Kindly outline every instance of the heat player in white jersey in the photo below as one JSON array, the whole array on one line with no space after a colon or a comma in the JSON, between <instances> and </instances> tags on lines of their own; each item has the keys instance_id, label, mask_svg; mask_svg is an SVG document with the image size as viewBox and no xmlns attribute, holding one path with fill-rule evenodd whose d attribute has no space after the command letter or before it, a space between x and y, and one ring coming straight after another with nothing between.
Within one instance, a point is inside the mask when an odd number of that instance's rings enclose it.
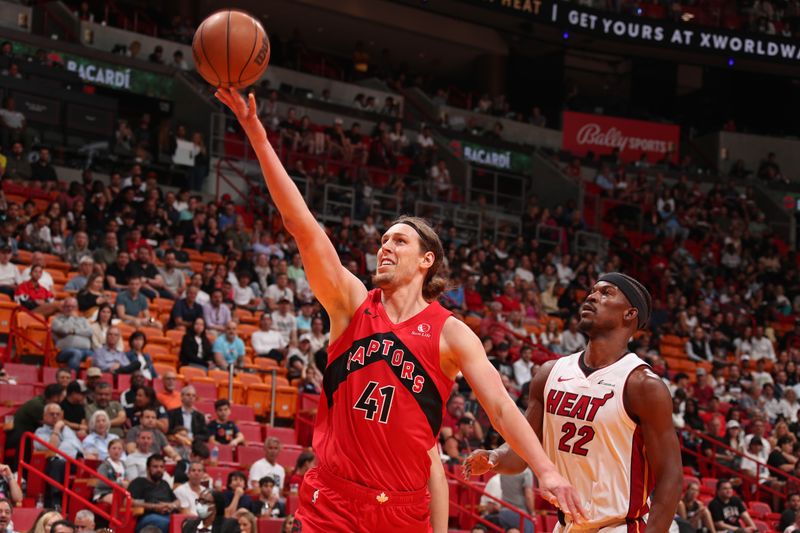
<instances>
[{"instance_id":1,"label":"heat player in white jersey","mask_svg":"<svg viewBox=\"0 0 800 533\"><path fill-rule=\"evenodd\" d=\"M644 286L628 275L609 273L600 277L580 309L580 328L589 338L586 350L542 365L531 381L527 418L541 440L545 451L561 473L572 483L583 500L587 521L579 525L560 512L555 532L580 533L667 532L673 520L682 485L682 471L679 445L672 421L672 402L668 389L643 361L627 349L628 341L637 330L645 326L650 314L651 298ZM478 475L491 469L506 474L522 472L527 465L506 445L494 451L477 450L465 462L465 473Z\"/></svg>"}]
</instances>

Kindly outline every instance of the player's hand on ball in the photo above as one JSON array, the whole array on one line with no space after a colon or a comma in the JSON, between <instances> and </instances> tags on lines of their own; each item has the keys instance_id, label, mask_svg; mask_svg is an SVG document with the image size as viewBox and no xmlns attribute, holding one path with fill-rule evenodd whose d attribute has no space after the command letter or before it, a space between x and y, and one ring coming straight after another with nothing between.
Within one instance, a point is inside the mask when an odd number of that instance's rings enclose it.
<instances>
[{"instance_id":1,"label":"player's hand on ball","mask_svg":"<svg viewBox=\"0 0 800 533\"><path fill-rule=\"evenodd\" d=\"M257 142L261 140L266 140L266 133L256 113L257 107L254 93L249 93L247 103L238 90L231 88L218 88L214 95L229 108L234 114L239 122L242 126L251 142Z\"/></svg>"},{"instance_id":2,"label":"player's hand on ball","mask_svg":"<svg viewBox=\"0 0 800 533\"><path fill-rule=\"evenodd\" d=\"M465 478L469 479L473 475L478 476L495 468L498 458L497 453L492 450L476 450L469 455L464 461L463 465Z\"/></svg>"},{"instance_id":3,"label":"player's hand on ball","mask_svg":"<svg viewBox=\"0 0 800 533\"><path fill-rule=\"evenodd\" d=\"M559 508L574 521L578 524L585 522L586 518L581 500L577 492L567 480L556 471L554 470L538 476L538 484L543 498Z\"/></svg>"}]
</instances>

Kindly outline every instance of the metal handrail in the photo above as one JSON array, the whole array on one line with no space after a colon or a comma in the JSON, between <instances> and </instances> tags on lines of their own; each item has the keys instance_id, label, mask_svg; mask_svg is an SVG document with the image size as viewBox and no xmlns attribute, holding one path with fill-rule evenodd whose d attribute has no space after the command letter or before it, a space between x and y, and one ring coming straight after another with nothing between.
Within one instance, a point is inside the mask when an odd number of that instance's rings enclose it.
<instances>
[{"instance_id":1,"label":"metal handrail","mask_svg":"<svg viewBox=\"0 0 800 533\"><path fill-rule=\"evenodd\" d=\"M53 355L52 350L52 333L49 327L48 322L30 310L20 305L12 311L9 321L9 336L3 359L10 362L10 359L15 339L20 338L41 350L44 357L46 365L51 364ZM44 345L39 343L25 333L22 329L17 326L16 318L19 313L24 313L30 316L47 328L47 335Z\"/></svg>"},{"instance_id":2,"label":"metal handrail","mask_svg":"<svg viewBox=\"0 0 800 533\"><path fill-rule=\"evenodd\" d=\"M747 459L756 463L759 471L763 468L780 478L784 478L788 481L792 481L794 486L800 486L800 479L792 474L771 466L756 459L745 455L727 444L719 440L688 427L685 427L678 431L682 450L698 459L698 468L700 463L707 463L712 472L721 471L733 477L741 478L760 489L785 499L788 494L788 484L784 486L782 492L763 484L759 484L759 479L743 472L739 469L732 468L704 456L702 452L691 448L685 445L685 435L688 434L700 441L709 441L716 447L724 449L738 457Z\"/></svg>"},{"instance_id":3,"label":"metal handrail","mask_svg":"<svg viewBox=\"0 0 800 533\"><path fill-rule=\"evenodd\" d=\"M460 476L446 470L444 475L449 479L455 480L460 485L471 491L478 493L479 498L484 496L496 502L502 507L507 509L519 515L519 529L524 532L525 520L535 524L537 519L527 512L512 505L500 499L489 493ZM504 530L489 522L467 507L461 505L457 502L451 501L449 503L461 511L471 515L478 521L493 530L502 532ZM537 488L535 492L539 492Z\"/></svg>"},{"instance_id":4,"label":"metal handrail","mask_svg":"<svg viewBox=\"0 0 800 533\"><path fill-rule=\"evenodd\" d=\"M62 452L31 432L24 433L20 442L20 450L25 450L28 441L35 442L44 447L48 452L59 456L66 461L64 480L62 484L41 471L25 460L24 454L20 454L18 473L18 481L22 484L24 472L40 477L48 484L62 491L62 509L67 510L68 498L74 498L85 508L109 521L110 526L116 528L124 526L130 523L133 512L133 499L129 492L113 481L102 475L94 469ZM112 490L112 498L110 512L88 500L70 488L70 480L73 475L73 468L92 477L100 480L107 484Z\"/></svg>"}]
</instances>

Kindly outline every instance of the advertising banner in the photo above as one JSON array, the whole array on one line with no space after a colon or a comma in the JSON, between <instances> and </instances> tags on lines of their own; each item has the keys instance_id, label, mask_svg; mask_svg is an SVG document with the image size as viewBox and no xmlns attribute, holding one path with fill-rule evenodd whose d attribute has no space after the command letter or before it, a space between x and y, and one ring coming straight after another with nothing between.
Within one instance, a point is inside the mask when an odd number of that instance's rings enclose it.
<instances>
[{"instance_id":1,"label":"advertising banner","mask_svg":"<svg viewBox=\"0 0 800 533\"><path fill-rule=\"evenodd\" d=\"M681 24L662 19L632 16L587 8L576 3L553 0L466 0L470 3L532 19L538 22L554 25L567 32L574 31L639 44L679 49L703 53L712 53L724 55L730 58L741 57L800 65L800 43L781 36L731 31L692 24Z\"/></svg>"},{"instance_id":2,"label":"advertising banner","mask_svg":"<svg viewBox=\"0 0 800 533\"><path fill-rule=\"evenodd\" d=\"M495 147L491 147L466 141L457 141L453 140L451 144L455 154L468 162L520 174L531 174L531 160L530 156L518 152Z\"/></svg>"},{"instance_id":3,"label":"advertising banner","mask_svg":"<svg viewBox=\"0 0 800 533\"><path fill-rule=\"evenodd\" d=\"M647 160L654 163L660 161L668 154L671 161L677 163L680 134L680 126L608 116L569 112L564 112L562 125L563 149L583 157L589 150L597 155L608 155L617 147L622 161L629 162L639 160L642 154L646 154Z\"/></svg>"},{"instance_id":4,"label":"advertising banner","mask_svg":"<svg viewBox=\"0 0 800 533\"><path fill-rule=\"evenodd\" d=\"M48 51L48 57L61 63L66 70L75 73L86 83L131 92L150 97L168 100L172 99L173 78L169 76L144 70L132 69L124 65L109 63L78 55L56 51ZM22 56L34 56L36 48L25 43L14 42L13 46L15 55Z\"/></svg>"}]
</instances>

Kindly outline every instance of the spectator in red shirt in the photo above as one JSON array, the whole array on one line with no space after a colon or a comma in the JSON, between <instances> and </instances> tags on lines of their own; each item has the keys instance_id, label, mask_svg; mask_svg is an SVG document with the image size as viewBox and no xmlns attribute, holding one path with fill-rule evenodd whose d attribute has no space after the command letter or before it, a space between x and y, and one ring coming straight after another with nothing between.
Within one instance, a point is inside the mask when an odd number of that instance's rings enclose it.
<instances>
[{"instance_id":1,"label":"spectator in red shirt","mask_svg":"<svg viewBox=\"0 0 800 533\"><path fill-rule=\"evenodd\" d=\"M305 473L310 469L316 465L316 457L313 451L303 451L298 457L295 468L291 476L288 478L287 485L291 493L296 493L303 481Z\"/></svg>"},{"instance_id":2,"label":"spectator in red shirt","mask_svg":"<svg viewBox=\"0 0 800 533\"><path fill-rule=\"evenodd\" d=\"M452 394L446 405L446 411L443 416L441 428L442 428L442 437L446 438L457 432L459 419L463 417L465 412L466 400L464 396L460 394Z\"/></svg>"},{"instance_id":3,"label":"spectator in red shirt","mask_svg":"<svg viewBox=\"0 0 800 533\"><path fill-rule=\"evenodd\" d=\"M516 292L515 286L513 281L509 280L504 285L504 293L494 299L501 304L503 313L508 313L512 311L517 311L522 312L522 308L520 299Z\"/></svg>"},{"instance_id":4,"label":"spectator in red shirt","mask_svg":"<svg viewBox=\"0 0 800 533\"><path fill-rule=\"evenodd\" d=\"M15 291L15 301L24 307L34 312L48 317L56 313L59 309L59 304L55 302L53 293L38 283L44 269L39 265L32 265L30 273L30 279L20 284Z\"/></svg>"},{"instance_id":5,"label":"spectator in red shirt","mask_svg":"<svg viewBox=\"0 0 800 533\"><path fill-rule=\"evenodd\" d=\"M701 367L696 370L697 381L693 386L693 396L701 407L705 407L714 395L714 389L709 385L707 373L704 368Z\"/></svg>"},{"instance_id":6,"label":"spectator in red shirt","mask_svg":"<svg viewBox=\"0 0 800 533\"><path fill-rule=\"evenodd\" d=\"M466 278L464 290L464 299L467 310L470 314L481 315L484 311L484 302L480 293L477 289L477 276L471 275Z\"/></svg>"}]
</instances>

